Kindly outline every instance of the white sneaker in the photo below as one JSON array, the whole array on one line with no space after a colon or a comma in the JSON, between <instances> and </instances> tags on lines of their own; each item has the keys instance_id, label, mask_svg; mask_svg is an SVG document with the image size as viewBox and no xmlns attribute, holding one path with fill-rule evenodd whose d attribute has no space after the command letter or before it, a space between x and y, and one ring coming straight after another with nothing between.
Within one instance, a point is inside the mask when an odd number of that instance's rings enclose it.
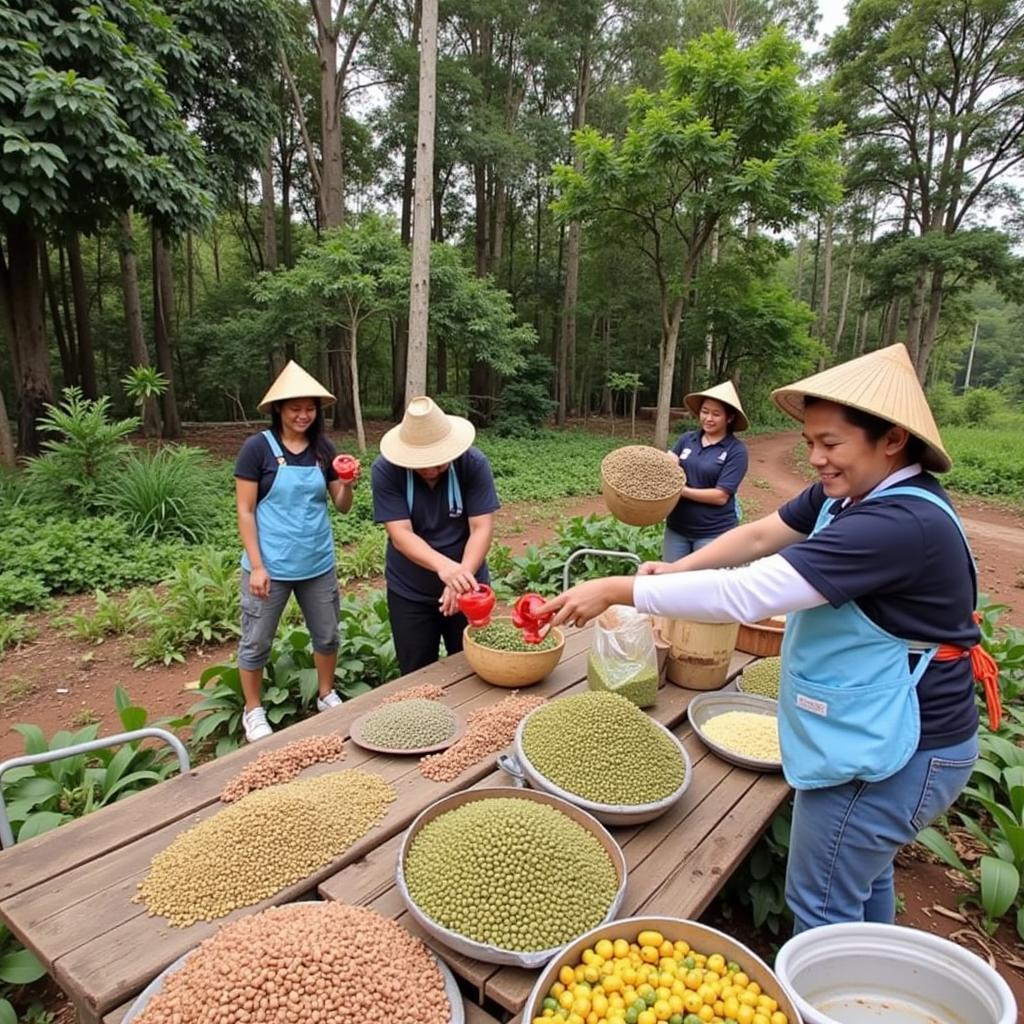
<instances>
[{"instance_id":1,"label":"white sneaker","mask_svg":"<svg viewBox=\"0 0 1024 1024\"><path fill-rule=\"evenodd\" d=\"M266 710L261 706L243 713L242 722L245 732L246 740L251 743L271 736L273 731L267 720Z\"/></svg>"},{"instance_id":2,"label":"white sneaker","mask_svg":"<svg viewBox=\"0 0 1024 1024\"><path fill-rule=\"evenodd\" d=\"M343 702L336 691L332 690L325 696L317 698L317 709L321 712L340 706Z\"/></svg>"}]
</instances>

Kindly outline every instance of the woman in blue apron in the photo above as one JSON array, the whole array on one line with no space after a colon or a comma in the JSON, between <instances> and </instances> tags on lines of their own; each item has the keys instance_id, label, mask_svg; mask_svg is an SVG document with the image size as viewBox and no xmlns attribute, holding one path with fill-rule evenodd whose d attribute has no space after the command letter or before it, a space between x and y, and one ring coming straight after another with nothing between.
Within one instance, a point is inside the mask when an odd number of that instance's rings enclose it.
<instances>
[{"instance_id":1,"label":"woman in blue apron","mask_svg":"<svg viewBox=\"0 0 1024 1024\"><path fill-rule=\"evenodd\" d=\"M390 622L400 668L403 675L437 661L442 640L448 655L462 651L466 619L458 609L458 596L489 580L486 558L493 535L493 513L500 507L488 459L472 444L476 433L472 424L462 417L446 415L429 397L412 398L401 423L384 434L371 474L375 521L384 525L388 535L385 571Z\"/></svg>"},{"instance_id":2,"label":"woman in blue apron","mask_svg":"<svg viewBox=\"0 0 1024 1024\"><path fill-rule=\"evenodd\" d=\"M311 637L319 687L317 706L321 712L342 703L333 687L338 645L339 592L335 568L334 544L326 504L329 497L341 513L351 507L353 481L340 481L331 464L336 453L325 432L323 408L336 400L318 381L290 360L258 406L261 412L271 411L271 428L246 439L234 468L239 529L243 545L241 593L242 625L238 662L245 703L243 725L247 741L254 742L272 734L261 699L263 673L282 612L294 591Z\"/></svg>"},{"instance_id":3,"label":"woman in blue apron","mask_svg":"<svg viewBox=\"0 0 1024 1024\"><path fill-rule=\"evenodd\" d=\"M893 864L896 851L950 806L970 777L978 749L974 681L984 682L993 728L999 723L998 671L978 640L975 567L960 522L934 473L948 471L950 462L905 347L895 344L773 392L773 401L802 424L809 460L820 479L772 515L739 527L677 563L645 563L637 576L582 583L541 609L558 611L553 622L585 623L613 603L633 604L644 612L707 621L751 621L787 613L778 714L784 773L796 791L786 894L798 930L842 921L892 922L895 911Z\"/></svg>"},{"instance_id":4,"label":"woman in blue apron","mask_svg":"<svg viewBox=\"0 0 1024 1024\"><path fill-rule=\"evenodd\" d=\"M705 546L738 523L738 509L735 494L748 469L747 447L735 435L749 426L736 389L729 380L710 389L686 395L683 402L700 423L699 429L682 433L669 454L685 471L686 481L679 501L667 517L663 541L662 558L671 562Z\"/></svg>"}]
</instances>

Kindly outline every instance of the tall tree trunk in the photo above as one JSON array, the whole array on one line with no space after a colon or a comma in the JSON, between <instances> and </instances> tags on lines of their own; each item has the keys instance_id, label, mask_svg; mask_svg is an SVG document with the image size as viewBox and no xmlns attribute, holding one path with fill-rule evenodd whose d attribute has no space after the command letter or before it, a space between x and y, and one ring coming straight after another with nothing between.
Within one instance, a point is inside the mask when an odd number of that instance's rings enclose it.
<instances>
[{"instance_id":1,"label":"tall tree trunk","mask_svg":"<svg viewBox=\"0 0 1024 1024\"><path fill-rule=\"evenodd\" d=\"M816 222L815 233L815 241L813 255L813 265L810 297L809 304L812 310L817 309L817 294L819 270L819 262L821 243L821 220L819 216Z\"/></svg>"},{"instance_id":2,"label":"tall tree trunk","mask_svg":"<svg viewBox=\"0 0 1024 1024\"><path fill-rule=\"evenodd\" d=\"M794 290L796 298L799 302L802 298L802 289L803 267L805 244L805 239L802 232L797 236L796 253L795 284Z\"/></svg>"},{"instance_id":3,"label":"tall tree trunk","mask_svg":"<svg viewBox=\"0 0 1024 1024\"><path fill-rule=\"evenodd\" d=\"M710 378L714 358L715 338L714 331L710 325L705 337L704 367ZM720 252L720 224L717 224L712 235L710 255L710 263L712 267L718 267Z\"/></svg>"},{"instance_id":4,"label":"tall tree trunk","mask_svg":"<svg viewBox=\"0 0 1024 1024\"><path fill-rule=\"evenodd\" d=\"M150 360L143 333L142 311L138 283L137 263L135 254L131 212L124 212L119 215L120 230L118 244L121 282L132 366L150 366ZM143 431L147 437L159 437L162 432L162 421L158 401L154 396L144 400L142 408Z\"/></svg>"},{"instance_id":5,"label":"tall tree trunk","mask_svg":"<svg viewBox=\"0 0 1024 1024\"><path fill-rule=\"evenodd\" d=\"M408 346L409 317L407 309L398 315L395 322L392 368L391 409L392 419L399 420L402 416L405 406L405 389ZM415 167L415 139L408 137L404 148L402 197L400 219L400 232L402 244L408 249L411 244L412 234L413 186ZM416 4L416 25L419 20L420 4Z\"/></svg>"},{"instance_id":6,"label":"tall tree trunk","mask_svg":"<svg viewBox=\"0 0 1024 1024\"><path fill-rule=\"evenodd\" d=\"M78 385L80 374L79 368L77 335L72 311L73 306L68 287L68 271L64 243L58 242L57 248L61 303L64 329L68 344L70 358L74 368L74 383Z\"/></svg>"},{"instance_id":7,"label":"tall tree trunk","mask_svg":"<svg viewBox=\"0 0 1024 1024\"><path fill-rule=\"evenodd\" d=\"M856 319L853 352L854 357L863 354L866 339L868 318L868 311L863 308L863 299L866 283L866 275L860 274L856 306L858 311Z\"/></svg>"},{"instance_id":8,"label":"tall tree trunk","mask_svg":"<svg viewBox=\"0 0 1024 1024\"><path fill-rule=\"evenodd\" d=\"M485 162L480 161L474 164L475 226L474 235L475 276L484 277L491 271L488 262L489 245L488 240L488 225L489 221L487 189L487 171Z\"/></svg>"},{"instance_id":9,"label":"tall tree trunk","mask_svg":"<svg viewBox=\"0 0 1024 1024\"><path fill-rule=\"evenodd\" d=\"M409 325L405 391L406 403L412 398L427 393L427 341L429 320L431 217L433 204L434 158L434 130L436 110L436 75L438 0L421 0L420 63L418 105L418 132L417 136L409 315Z\"/></svg>"},{"instance_id":10,"label":"tall tree trunk","mask_svg":"<svg viewBox=\"0 0 1024 1024\"><path fill-rule=\"evenodd\" d=\"M684 306L684 296L679 296L672 300L671 308L665 300L662 304L662 336L660 349L658 393L654 437L654 447L667 450L670 421L671 395L675 369L677 344Z\"/></svg>"},{"instance_id":11,"label":"tall tree trunk","mask_svg":"<svg viewBox=\"0 0 1024 1024\"><path fill-rule=\"evenodd\" d=\"M919 379L923 385L927 376L929 362L934 349L943 301L944 281L944 270L940 268L933 272L929 297L927 316L924 321L919 344L916 355L915 365Z\"/></svg>"},{"instance_id":12,"label":"tall tree trunk","mask_svg":"<svg viewBox=\"0 0 1024 1024\"><path fill-rule=\"evenodd\" d=\"M847 316L853 271L854 259L856 252L856 242L854 238L850 248L843 292L836 330L832 348L834 355L839 353Z\"/></svg>"},{"instance_id":13,"label":"tall tree trunk","mask_svg":"<svg viewBox=\"0 0 1024 1024\"><path fill-rule=\"evenodd\" d=\"M366 440L361 405L359 369L358 364L358 331L359 319L354 317L351 328L349 354L349 374L351 382L352 402L352 408L356 432L358 451L363 454L366 450Z\"/></svg>"},{"instance_id":14,"label":"tall tree trunk","mask_svg":"<svg viewBox=\"0 0 1024 1024\"><path fill-rule=\"evenodd\" d=\"M833 240L834 218L831 212L827 218L824 245L821 300L818 309L818 317L815 334L820 341L826 342L827 328L830 311L833 262Z\"/></svg>"},{"instance_id":15,"label":"tall tree trunk","mask_svg":"<svg viewBox=\"0 0 1024 1024\"><path fill-rule=\"evenodd\" d=\"M2 388L0 388L0 465L13 470L16 463L14 442Z\"/></svg>"},{"instance_id":16,"label":"tall tree trunk","mask_svg":"<svg viewBox=\"0 0 1024 1024\"><path fill-rule=\"evenodd\" d=\"M173 310L173 289L171 283L171 269L168 249L160 231L154 224L151 233L154 338L159 372L167 379L167 386L161 398L165 437L176 438L181 435L181 423L178 411L174 386L173 343L171 332L171 314Z\"/></svg>"},{"instance_id":17,"label":"tall tree trunk","mask_svg":"<svg viewBox=\"0 0 1024 1024\"><path fill-rule=\"evenodd\" d=\"M277 244L275 198L274 193L272 140L268 140L264 148L261 166L261 199L263 234L264 269L270 271L277 267Z\"/></svg>"},{"instance_id":18,"label":"tall tree trunk","mask_svg":"<svg viewBox=\"0 0 1024 1024\"><path fill-rule=\"evenodd\" d=\"M45 405L54 401L48 348L42 313L42 291L39 273L39 242L29 222L17 220L9 223L7 230L7 249L9 265L0 269L0 291L10 324L12 347L16 351L18 411L18 450L23 457L38 455L41 449L41 438L38 426Z\"/></svg>"},{"instance_id":19,"label":"tall tree trunk","mask_svg":"<svg viewBox=\"0 0 1024 1024\"><path fill-rule=\"evenodd\" d=\"M96 399L98 395L94 349L90 322L88 297L81 251L79 232L71 232L67 240L67 248L78 341L78 361L82 391L87 398Z\"/></svg>"},{"instance_id":20,"label":"tall tree trunk","mask_svg":"<svg viewBox=\"0 0 1024 1024\"><path fill-rule=\"evenodd\" d=\"M187 309L189 317L193 317L195 310L195 291L194 287L195 267L195 248L193 231L189 230L186 234L186 283Z\"/></svg>"},{"instance_id":21,"label":"tall tree trunk","mask_svg":"<svg viewBox=\"0 0 1024 1024\"><path fill-rule=\"evenodd\" d=\"M927 287L927 276L925 271L920 271L915 277L911 293L908 314L905 343L916 368L918 364L918 358L922 321L924 312L925 294Z\"/></svg>"},{"instance_id":22,"label":"tall tree trunk","mask_svg":"<svg viewBox=\"0 0 1024 1024\"><path fill-rule=\"evenodd\" d=\"M43 244L40 248L40 271L44 290L50 307L51 319L60 357L63 380L66 386L73 386L78 384L78 367L69 346L61 315L59 300L50 267L48 250Z\"/></svg>"},{"instance_id":23,"label":"tall tree trunk","mask_svg":"<svg viewBox=\"0 0 1024 1024\"><path fill-rule=\"evenodd\" d=\"M338 38L331 0L315 0L317 47L320 69L321 147L320 193L319 198L323 227L329 229L342 227L344 219L344 194L341 107L341 95L337 81L338 57Z\"/></svg>"}]
</instances>

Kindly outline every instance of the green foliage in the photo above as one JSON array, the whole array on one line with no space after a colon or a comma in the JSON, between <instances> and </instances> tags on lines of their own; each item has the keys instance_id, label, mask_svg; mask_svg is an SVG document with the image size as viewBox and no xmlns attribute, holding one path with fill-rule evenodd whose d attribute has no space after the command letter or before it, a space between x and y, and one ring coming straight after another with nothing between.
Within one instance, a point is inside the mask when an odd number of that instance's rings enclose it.
<instances>
[{"instance_id":1,"label":"green foliage","mask_svg":"<svg viewBox=\"0 0 1024 1024\"><path fill-rule=\"evenodd\" d=\"M230 500L206 466L206 452L194 447L171 445L152 452L143 452L127 460L102 490L101 501L107 510L125 520L132 531L141 536L155 538L180 537L194 544L203 540L213 524L211 510L220 500Z\"/></svg>"},{"instance_id":2,"label":"green foliage","mask_svg":"<svg viewBox=\"0 0 1024 1024\"><path fill-rule=\"evenodd\" d=\"M45 969L35 956L18 942L5 925L0 924L0 1024L18 1024L18 1017L11 1000L21 993L22 988L40 979L45 976Z\"/></svg>"},{"instance_id":3,"label":"green foliage","mask_svg":"<svg viewBox=\"0 0 1024 1024\"><path fill-rule=\"evenodd\" d=\"M0 618L0 660L8 648L17 648L36 637L38 630L29 623L26 615L13 615Z\"/></svg>"},{"instance_id":4,"label":"green foliage","mask_svg":"<svg viewBox=\"0 0 1024 1024\"><path fill-rule=\"evenodd\" d=\"M60 404L46 406L47 414L40 421L40 429L51 436L42 444L46 454L30 460L26 472L28 482L25 494L25 501L74 514L95 512L103 506L102 489L125 460L130 449L122 439L138 427L137 418L110 421L110 399L106 395L97 400L86 399L77 387L64 388Z\"/></svg>"},{"instance_id":5,"label":"green foliage","mask_svg":"<svg viewBox=\"0 0 1024 1024\"><path fill-rule=\"evenodd\" d=\"M16 768L5 773L2 785L12 827L17 841L26 840L163 780L179 765L168 747L143 747L140 741L132 741L114 750L102 749L89 754L78 754L43 764ZM13 728L24 737L26 754L40 754L96 739L99 726L90 725L75 732L59 731L48 742L39 726L18 723ZM115 705L124 732L145 727L148 716L144 708L133 704L126 691L118 685L115 690Z\"/></svg>"},{"instance_id":6,"label":"green foliage","mask_svg":"<svg viewBox=\"0 0 1024 1024\"><path fill-rule=\"evenodd\" d=\"M381 526L373 526L366 531L353 547L336 550L336 570L340 586L344 586L353 580L366 579L383 575L387 537L386 533Z\"/></svg>"},{"instance_id":7,"label":"green foliage","mask_svg":"<svg viewBox=\"0 0 1024 1024\"><path fill-rule=\"evenodd\" d=\"M131 619L149 634L139 644L134 665L139 666L154 663L183 662L187 649L211 643L220 643L240 634L239 562L236 556L212 548L200 548L180 560L169 575L164 578L160 591L148 590L135 592L130 609Z\"/></svg>"},{"instance_id":8,"label":"green foliage","mask_svg":"<svg viewBox=\"0 0 1024 1024\"><path fill-rule=\"evenodd\" d=\"M550 398L552 367L548 359L535 353L528 356L519 371L502 385L494 428L499 437L533 437L540 436L544 422L556 411L557 403Z\"/></svg>"},{"instance_id":9,"label":"green foliage","mask_svg":"<svg viewBox=\"0 0 1024 1024\"><path fill-rule=\"evenodd\" d=\"M1018 430L980 429L963 426L943 429L942 434L953 461L953 469L943 477L943 483L952 489L975 495L1006 498L1019 503L1024 499L1024 462L1020 457L1020 434Z\"/></svg>"},{"instance_id":10,"label":"green foliage","mask_svg":"<svg viewBox=\"0 0 1024 1024\"><path fill-rule=\"evenodd\" d=\"M787 802L774 816L769 826L747 858L730 877L723 891L723 898L726 904L733 900L750 909L755 928L767 927L772 935L787 934L792 926L792 914L785 901L785 881L792 820L792 802Z\"/></svg>"},{"instance_id":11,"label":"green foliage","mask_svg":"<svg viewBox=\"0 0 1024 1024\"><path fill-rule=\"evenodd\" d=\"M165 393L169 382L154 366L132 366L127 375L123 377L121 382L126 395L131 398L136 405L142 405L146 399L159 397Z\"/></svg>"},{"instance_id":12,"label":"green foliage","mask_svg":"<svg viewBox=\"0 0 1024 1024\"><path fill-rule=\"evenodd\" d=\"M343 698L350 699L397 677L399 673L387 612L386 598L383 592L376 592L361 598L346 594L341 603L339 627L340 639L335 687ZM304 628L285 628L275 639L265 672L262 701L272 726L280 729L315 713L318 683L310 636ZM233 659L230 663L212 666L202 673L199 685L204 697L189 709L188 719L193 724L192 743L198 746L214 743L215 755L219 756L240 746L245 736L241 721L245 703L237 664Z\"/></svg>"},{"instance_id":13,"label":"green foliage","mask_svg":"<svg viewBox=\"0 0 1024 1024\"><path fill-rule=\"evenodd\" d=\"M963 400L965 426L987 426L1002 406L1002 397L999 392L988 388L973 388L965 394Z\"/></svg>"},{"instance_id":14,"label":"green foliage","mask_svg":"<svg viewBox=\"0 0 1024 1024\"><path fill-rule=\"evenodd\" d=\"M76 639L99 644L108 636L122 635L131 632L133 620L128 607L129 602L117 600L108 596L101 588L94 591L95 608L91 611L78 611L67 617L56 621L58 625L69 626L72 634Z\"/></svg>"}]
</instances>

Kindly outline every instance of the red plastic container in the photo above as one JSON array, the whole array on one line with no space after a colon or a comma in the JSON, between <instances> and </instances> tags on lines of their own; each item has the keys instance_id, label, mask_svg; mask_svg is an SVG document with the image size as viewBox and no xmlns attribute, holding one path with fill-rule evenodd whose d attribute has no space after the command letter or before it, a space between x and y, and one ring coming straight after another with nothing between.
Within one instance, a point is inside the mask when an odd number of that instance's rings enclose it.
<instances>
[{"instance_id":1,"label":"red plastic container","mask_svg":"<svg viewBox=\"0 0 1024 1024\"><path fill-rule=\"evenodd\" d=\"M487 626L490 622L490 616L495 604L495 598L492 588L485 584L479 584L475 590L459 595L458 600L459 609L466 617L472 627L479 628Z\"/></svg>"},{"instance_id":2,"label":"red plastic container","mask_svg":"<svg viewBox=\"0 0 1024 1024\"><path fill-rule=\"evenodd\" d=\"M528 644L538 644L544 639L540 631L552 618L552 614L538 615L536 610L547 602L543 597L535 593L528 593L521 596L517 601L513 609L512 622L515 627L523 631L523 641Z\"/></svg>"},{"instance_id":3,"label":"red plastic container","mask_svg":"<svg viewBox=\"0 0 1024 1024\"><path fill-rule=\"evenodd\" d=\"M352 456L347 454L338 454L333 461L332 466L339 479L346 482L353 481L359 470L359 460Z\"/></svg>"}]
</instances>

